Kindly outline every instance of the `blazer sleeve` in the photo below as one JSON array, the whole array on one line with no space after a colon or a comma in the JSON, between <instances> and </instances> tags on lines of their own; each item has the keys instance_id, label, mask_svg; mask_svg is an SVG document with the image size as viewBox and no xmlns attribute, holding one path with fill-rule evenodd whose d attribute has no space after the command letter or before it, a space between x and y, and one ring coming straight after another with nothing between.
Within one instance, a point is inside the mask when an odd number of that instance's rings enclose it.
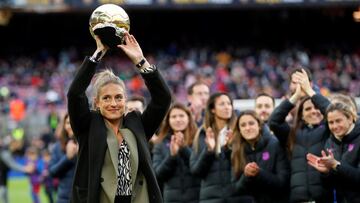
<instances>
[{"instance_id":1,"label":"blazer sleeve","mask_svg":"<svg viewBox=\"0 0 360 203\"><path fill-rule=\"evenodd\" d=\"M157 69L150 73L141 73L141 74L150 93L151 99L149 103L141 116L142 121L147 139L148 140L151 138L160 125L168 110L171 103L171 95L170 90L160 73Z\"/></svg>"},{"instance_id":2,"label":"blazer sleeve","mask_svg":"<svg viewBox=\"0 0 360 203\"><path fill-rule=\"evenodd\" d=\"M77 139L81 139L81 137L77 137L87 133L86 132L90 123L90 111L88 99L85 92L90 83L92 78L95 74L97 63L91 62L87 56L83 62L75 76L74 80L71 84L67 95L68 99L68 111L72 128Z\"/></svg>"},{"instance_id":3,"label":"blazer sleeve","mask_svg":"<svg viewBox=\"0 0 360 203\"><path fill-rule=\"evenodd\" d=\"M163 143L155 145L153 152L153 167L155 171L157 179L161 181L165 181L171 177L174 173L176 169L177 165L177 156L172 156L164 150L165 147Z\"/></svg>"},{"instance_id":4,"label":"blazer sleeve","mask_svg":"<svg viewBox=\"0 0 360 203\"><path fill-rule=\"evenodd\" d=\"M290 131L290 127L288 123L286 122L286 118L289 112L293 109L294 105L290 103L288 99L286 99L277 107L275 108L270 117L268 123L271 130L278 139L283 146L286 145L288 136L289 136Z\"/></svg>"}]
</instances>

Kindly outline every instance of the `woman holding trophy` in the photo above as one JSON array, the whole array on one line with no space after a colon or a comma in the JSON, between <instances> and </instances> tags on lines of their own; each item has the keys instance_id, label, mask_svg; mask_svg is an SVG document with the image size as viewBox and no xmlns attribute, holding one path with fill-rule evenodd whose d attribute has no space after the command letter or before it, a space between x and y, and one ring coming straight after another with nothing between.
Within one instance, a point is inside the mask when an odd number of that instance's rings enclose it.
<instances>
[{"instance_id":1,"label":"woman holding trophy","mask_svg":"<svg viewBox=\"0 0 360 203\"><path fill-rule=\"evenodd\" d=\"M125 115L126 89L123 82L109 70L101 71L95 75L96 67L110 46L103 44L106 40L96 35L96 30L92 29L97 46L95 53L90 57L86 57L71 85L68 94L68 110L73 130L79 144L78 162L74 179L72 194L72 202L105 203L129 202L142 203L161 203L162 199L159 187L152 167L150 154L147 143L162 121L171 103L171 96L170 91L159 72L154 65L150 65L144 57L141 48L135 38L126 31L122 33L122 44L117 45L129 58L135 64L143 78L151 96L151 100L143 113L132 111ZM94 76L93 87L94 94L93 103L94 110L90 110L85 92ZM111 27L112 22L104 22L106 28Z\"/></svg>"}]
</instances>

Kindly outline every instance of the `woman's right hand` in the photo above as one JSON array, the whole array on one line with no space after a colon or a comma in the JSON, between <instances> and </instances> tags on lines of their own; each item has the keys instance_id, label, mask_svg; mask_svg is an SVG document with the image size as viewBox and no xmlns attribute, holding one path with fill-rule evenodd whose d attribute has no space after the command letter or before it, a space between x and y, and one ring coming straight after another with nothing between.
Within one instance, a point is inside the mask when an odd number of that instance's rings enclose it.
<instances>
[{"instance_id":1,"label":"woman's right hand","mask_svg":"<svg viewBox=\"0 0 360 203\"><path fill-rule=\"evenodd\" d=\"M180 147L177 142L177 139L175 135L173 135L171 136L170 145L170 152L171 156L175 156L177 155L180 148Z\"/></svg>"},{"instance_id":2,"label":"woman's right hand","mask_svg":"<svg viewBox=\"0 0 360 203\"><path fill-rule=\"evenodd\" d=\"M299 100L301 97L303 93L302 92L301 86L302 85L298 84L296 86L296 91L294 93L289 99L290 102L295 105Z\"/></svg>"},{"instance_id":3,"label":"woman's right hand","mask_svg":"<svg viewBox=\"0 0 360 203\"><path fill-rule=\"evenodd\" d=\"M93 58L98 61L105 55L109 48L110 47L108 47L102 43L100 38L98 37L100 36L94 35L93 36L93 37L95 40L97 48L93 55L92 54L92 58Z\"/></svg>"},{"instance_id":4,"label":"woman's right hand","mask_svg":"<svg viewBox=\"0 0 360 203\"><path fill-rule=\"evenodd\" d=\"M67 144L66 145L66 155L68 159L73 159L78 152L78 146L73 140L69 140Z\"/></svg>"},{"instance_id":5,"label":"woman's right hand","mask_svg":"<svg viewBox=\"0 0 360 203\"><path fill-rule=\"evenodd\" d=\"M216 143L215 138L215 136L213 131L210 126L206 130L206 135L205 142L207 146L208 150L209 151L214 152L215 150Z\"/></svg>"}]
</instances>

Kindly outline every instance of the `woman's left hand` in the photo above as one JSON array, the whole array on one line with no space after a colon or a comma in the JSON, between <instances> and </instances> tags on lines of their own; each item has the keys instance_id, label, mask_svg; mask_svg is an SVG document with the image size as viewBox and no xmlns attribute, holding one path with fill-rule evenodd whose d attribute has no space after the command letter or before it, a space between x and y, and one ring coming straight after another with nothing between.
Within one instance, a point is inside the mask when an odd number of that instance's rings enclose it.
<instances>
[{"instance_id":1,"label":"woman's left hand","mask_svg":"<svg viewBox=\"0 0 360 203\"><path fill-rule=\"evenodd\" d=\"M117 47L121 48L124 52L130 59L134 64L138 64L142 59L144 59L143 53L141 48L134 36L126 32L124 37L125 39L125 43L123 44L117 45Z\"/></svg>"},{"instance_id":2,"label":"woman's left hand","mask_svg":"<svg viewBox=\"0 0 360 203\"><path fill-rule=\"evenodd\" d=\"M340 164L340 162L335 159L333 154L331 150L329 149L327 150L328 154L327 155L325 151L322 151L322 156L319 160L319 163L324 165L324 166L330 170L331 169L335 169L338 164Z\"/></svg>"}]
</instances>

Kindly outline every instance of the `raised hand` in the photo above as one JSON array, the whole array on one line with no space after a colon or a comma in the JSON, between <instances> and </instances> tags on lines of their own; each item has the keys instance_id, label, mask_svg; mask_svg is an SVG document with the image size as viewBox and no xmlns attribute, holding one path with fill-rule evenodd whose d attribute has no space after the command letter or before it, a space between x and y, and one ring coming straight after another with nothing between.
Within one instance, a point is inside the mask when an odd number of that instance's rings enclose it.
<instances>
[{"instance_id":1,"label":"raised hand","mask_svg":"<svg viewBox=\"0 0 360 203\"><path fill-rule=\"evenodd\" d=\"M230 128L227 132L225 139L225 145L226 147L230 147L232 143L234 136L234 134L232 130Z\"/></svg>"},{"instance_id":2,"label":"raised hand","mask_svg":"<svg viewBox=\"0 0 360 203\"><path fill-rule=\"evenodd\" d=\"M78 150L78 146L73 140L69 140L67 144L66 145L66 155L68 159L71 159L75 157L76 154L77 156Z\"/></svg>"},{"instance_id":3,"label":"raised hand","mask_svg":"<svg viewBox=\"0 0 360 203\"><path fill-rule=\"evenodd\" d=\"M96 60L97 61L98 61L105 55L109 48L110 47L105 46L101 41L99 37L100 36L94 35L93 36L93 37L96 42L97 49L96 50L92 56L92 58Z\"/></svg>"},{"instance_id":4,"label":"raised hand","mask_svg":"<svg viewBox=\"0 0 360 203\"><path fill-rule=\"evenodd\" d=\"M208 127L206 130L206 135L205 142L207 146L209 152L210 151L212 152L215 151L216 142L215 139L215 135L212 129L210 128L212 127Z\"/></svg>"},{"instance_id":5,"label":"raised hand","mask_svg":"<svg viewBox=\"0 0 360 203\"><path fill-rule=\"evenodd\" d=\"M180 148L184 147L185 146L184 135L182 132L175 132L174 135L176 139L175 140L177 144L179 147Z\"/></svg>"},{"instance_id":6,"label":"raised hand","mask_svg":"<svg viewBox=\"0 0 360 203\"><path fill-rule=\"evenodd\" d=\"M124 52L134 64L138 64L142 59L144 59L143 53L141 48L134 36L129 34L128 32L125 32L125 37L124 35L125 40L125 44L121 44L116 46L120 48L124 51ZM151 65L146 61L144 65L142 66L146 67L148 67Z\"/></svg>"},{"instance_id":7,"label":"raised hand","mask_svg":"<svg viewBox=\"0 0 360 203\"><path fill-rule=\"evenodd\" d=\"M175 156L177 155L180 148L177 142L177 139L175 135L173 135L171 136L170 145L170 152L171 156Z\"/></svg>"},{"instance_id":8,"label":"raised hand","mask_svg":"<svg viewBox=\"0 0 360 203\"><path fill-rule=\"evenodd\" d=\"M290 96L289 100L292 104L296 104L298 100L302 97L304 93L302 91L300 84L297 84L296 86L296 90L292 96L291 94L291 98Z\"/></svg>"},{"instance_id":9,"label":"raised hand","mask_svg":"<svg viewBox=\"0 0 360 203\"><path fill-rule=\"evenodd\" d=\"M308 76L305 70L303 69L302 68L302 72L298 72L294 73L296 78L298 79L298 83L300 84L302 89L306 94L307 95L311 97L312 96L316 93L315 92L312 87Z\"/></svg>"}]
</instances>

